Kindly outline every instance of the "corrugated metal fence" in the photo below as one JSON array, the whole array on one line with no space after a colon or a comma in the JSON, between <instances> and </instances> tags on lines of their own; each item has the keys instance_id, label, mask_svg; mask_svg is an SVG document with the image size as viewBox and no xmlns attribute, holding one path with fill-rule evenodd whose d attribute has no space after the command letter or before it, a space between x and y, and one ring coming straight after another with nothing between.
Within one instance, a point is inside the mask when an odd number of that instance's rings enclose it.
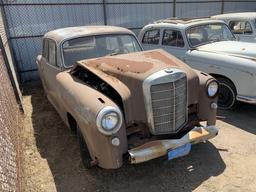
<instances>
[{"instance_id":1,"label":"corrugated metal fence","mask_svg":"<svg viewBox=\"0 0 256 192\"><path fill-rule=\"evenodd\" d=\"M36 57L41 51L41 37L46 32L58 28L71 26L88 25L99 25L99 24L123 26L132 29L137 33L142 26L155 20L174 16L181 17L186 17L207 16L217 14L224 12L245 11L255 11L256 1L248 0L250 1L211 0L158 0L93 0L42 0L2 0L2 5L4 9L10 42L13 48L15 60L17 64L17 69L22 82L38 78L37 70L35 61Z\"/></svg>"}]
</instances>

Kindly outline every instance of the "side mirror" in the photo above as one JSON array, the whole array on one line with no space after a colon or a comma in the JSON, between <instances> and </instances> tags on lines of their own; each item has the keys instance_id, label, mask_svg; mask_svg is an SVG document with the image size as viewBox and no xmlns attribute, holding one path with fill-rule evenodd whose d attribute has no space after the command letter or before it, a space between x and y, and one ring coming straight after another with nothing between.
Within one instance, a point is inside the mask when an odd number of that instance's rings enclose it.
<instances>
[{"instance_id":1,"label":"side mirror","mask_svg":"<svg viewBox=\"0 0 256 192\"><path fill-rule=\"evenodd\" d=\"M238 41L240 41L240 36L237 36L236 39Z\"/></svg>"}]
</instances>

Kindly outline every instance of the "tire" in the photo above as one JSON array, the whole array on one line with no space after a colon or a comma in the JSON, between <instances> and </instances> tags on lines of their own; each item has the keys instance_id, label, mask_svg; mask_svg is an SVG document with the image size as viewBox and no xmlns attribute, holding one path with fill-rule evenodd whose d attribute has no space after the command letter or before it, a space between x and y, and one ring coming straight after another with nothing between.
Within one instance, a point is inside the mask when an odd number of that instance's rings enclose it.
<instances>
[{"instance_id":1,"label":"tire","mask_svg":"<svg viewBox=\"0 0 256 192\"><path fill-rule=\"evenodd\" d=\"M236 105L236 98L237 94L236 89L233 83L229 80L225 78L220 77L215 78L217 79L219 83L219 88L218 105L219 108L225 110L234 109Z\"/></svg>"},{"instance_id":2,"label":"tire","mask_svg":"<svg viewBox=\"0 0 256 192\"><path fill-rule=\"evenodd\" d=\"M78 126L77 128L77 135L79 143L80 149L80 153L83 165L84 165L84 167L88 169L92 167L92 163L91 165L92 159L88 150L87 145L82 134L82 133Z\"/></svg>"}]
</instances>

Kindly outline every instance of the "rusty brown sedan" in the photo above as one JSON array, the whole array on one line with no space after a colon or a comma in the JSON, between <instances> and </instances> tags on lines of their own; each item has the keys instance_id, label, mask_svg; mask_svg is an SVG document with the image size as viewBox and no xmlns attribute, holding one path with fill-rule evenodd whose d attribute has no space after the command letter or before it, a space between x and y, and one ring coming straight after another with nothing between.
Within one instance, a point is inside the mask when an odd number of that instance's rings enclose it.
<instances>
[{"instance_id":1,"label":"rusty brown sedan","mask_svg":"<svg viewBox=\"0 0 256 192\"><path fill-rule=\"evenodd\" d=\"M77 132L80 145L82 160L86 167L97 165L106 169L113 169L118 168L122 165L124 158L128 158L131 163L140 163L166 155L169 160L188 154L192 144L211 139L217 135L218 130L215 126L216 118L218 83L213 77L193 69L175 57L162 50L143 51L135 35L129 30L120 27L104 26L86 26L59 29L49 32L43 37L43 53L37 57L37 63L43 86L48 98L68 127ZM201 125L202 120L207 122L205 126Z\"/></svg>"}]
</instances>

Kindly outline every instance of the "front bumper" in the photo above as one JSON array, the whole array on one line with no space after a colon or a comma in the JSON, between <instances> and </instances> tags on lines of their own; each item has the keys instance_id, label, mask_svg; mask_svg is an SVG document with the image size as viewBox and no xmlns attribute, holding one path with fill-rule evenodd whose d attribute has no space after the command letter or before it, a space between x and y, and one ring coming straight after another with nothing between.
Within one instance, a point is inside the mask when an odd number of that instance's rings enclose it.
<instances>
[{"instance_id":1,"label":"front bumper","mask_svg":"<svg viewBox=\"0 0 256 192\"><path fill-rule=\"evenodd\" d=\"M237 95L237 100L243 102L251 104L256 104L256 97L251 97L247 96Z\"/></svg>"},{"instance_id":2,"label":"front bumper","mask_svg":"<svg viewBox=\"0 0 256 192\"><path fill-rule=\"evenodd\" d=\"M130 156L130 162L133 164L141 163L147 161L166 155L169 150L172 150L184 145L188 143L194 144L208 140L214 137L218 134L218 128L214 126L205 126L207 127L199 126L201 127L196 127L189 132L181 138L179 139L161 140L157 140L146 143L141 146L132 149L128 151L128 152Z\"/></svg>"}]
</instances>

